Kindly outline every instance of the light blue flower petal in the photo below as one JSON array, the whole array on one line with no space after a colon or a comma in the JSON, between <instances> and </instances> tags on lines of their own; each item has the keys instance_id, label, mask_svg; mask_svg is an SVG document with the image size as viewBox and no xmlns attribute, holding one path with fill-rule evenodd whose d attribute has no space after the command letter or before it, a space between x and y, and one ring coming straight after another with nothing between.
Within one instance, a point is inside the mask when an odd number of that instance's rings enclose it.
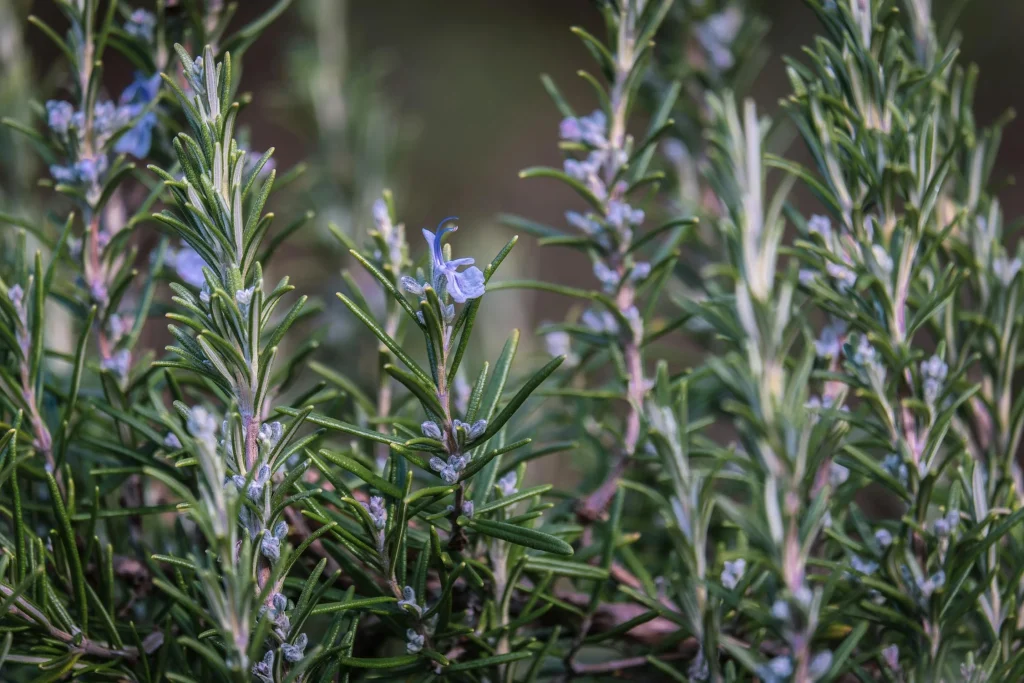
<instances>
[{"instance_id":1,"label":"light blue flower petal","mask_svg":"<svg viewBox=\"0 0 1024 683\"><path fill-rule=\"evenodd\" d=\"M478 298L485 293L484 276L481 270L475 267L471 267L460 273L453 270L446 273L448 284L448 292L456 303L464 303L468 300Z\"/></svg>"}]
</instances>

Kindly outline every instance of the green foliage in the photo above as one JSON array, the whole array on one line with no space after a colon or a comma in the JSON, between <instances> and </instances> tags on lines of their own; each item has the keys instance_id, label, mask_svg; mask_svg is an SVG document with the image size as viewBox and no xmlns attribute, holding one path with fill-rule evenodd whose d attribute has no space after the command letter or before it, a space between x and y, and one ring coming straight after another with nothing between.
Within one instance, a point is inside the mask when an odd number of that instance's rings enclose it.
<instances>
[{"instance_id":1,"label":"green foliage","mask_svg":"<svg viewBox=\"0 0 1024 683\"><path fill-rule=\"evenodd\" d=\"M38 120L4 120L50 167L42 188L59 196L46 220L19 217L34 199L23 190L0 214L6 244L0 270L0 666L4 681L481 681L603 680L645 676L673 681L1019 680L1023 485L1016 457L1024 427L1024 400L1014 395L1020 341L1021 255L1010 255L990 176L1003 122L979 128L971 110L977 72L958 63L956 36L938 32L925 2L808 0L823 28L801 59L786 61L791 90L777 125L734 96L760 68L763 24L743 3L672 0L600 2L605 35L571 29L597 66L580 74L595 90L597 109L580 115L551 78L541 79L561 116L562 168L527 168L522 178L566 185L578 198L565 229L505 215L506 224L589 259L596 281L592 289L504 276L515 236L482 268L460 255L454 216L410 243L389 190L373 204L366 231L330 228L347 257L336 303L312 303L285 278L264 282L278 248L316 218L303 206L286 226L273 225L282 185L303 167L277 174L270 151L253 153L241 126L250 97L239 89L244 53L290 3L281 0L235 32L232 3L158 3L155 15L96 0L60 0L61 26L28 20L66 59L67 98L31 108ZM541 328L551 359L524 358L517 329L493 353L480 345L479 311L514 289L535 289L573 301L567 320ZM329 316L351 321L379 351L371 368L322 351L313 328ZM538 478L531 465L546 457L569 458L584 475L578 491ZM129 89L108 100L101 77L108 52L140 70ZM805 165L776 149L774 131L793 128L809 153ZM343 180L354 216L380 170ZM158 315L170 320L166 355L140 343ZM322 120L333 145L352 131ZM809 212L794 189L804 190L818 208ZM677 334L699 357L681 357Z\"/></svg>"}]
</instances>

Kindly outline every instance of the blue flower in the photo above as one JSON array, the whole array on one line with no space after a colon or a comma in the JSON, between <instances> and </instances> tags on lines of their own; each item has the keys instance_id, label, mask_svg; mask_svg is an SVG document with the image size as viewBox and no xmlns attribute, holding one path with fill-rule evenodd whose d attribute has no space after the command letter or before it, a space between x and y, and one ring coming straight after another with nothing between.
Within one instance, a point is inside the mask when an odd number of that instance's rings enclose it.
<instances>
[{"instance_id":1,"label":"blue flower","mask_svg":"<svg viewBox=\"0 0 1024 683\"><path fill-rule=\"evenodd\" d=\"M141 8L133 11L129 18L124 25L124 29L127 34L131 36L147 42L153 41L153 33L156 23L156 17L150 12Z\"/></svg>"},{"instance_id":2,"label":"blue flower","mask_svg":"<svg viewBox=\"0 0 1024 683\"><path fill-rule=\"evenodd\" d=\"M159 73L149 77L141 72L136 72L133 82L127 86L120 96L115 115L110 117L112 121L111 130L125 124L142 113L144 107L156 98L160 85ZM123 134L118 140L114 148L117 153L130 154L140 159L148 155L152 141L152 131L158 121L154 113L148 112L135 122L132 128ZM106 103L112 108L112 104Z\"/></svg>"},{"instance_id":3,"label":"blue flower","mask_svg":"<svg viewBox=\"0 0 1024 683\"><path fill-rule=\"evenodd\" d=\"M119 99L119 104L124 105L134 104L139 105L143 105L147 104L155 99L158 93L161 82L161 78L159 72L153 75L148 77L142 72L135 72L133 82L126 87Z\"/></svg>"},{"instance_id":4,"label":"blue flower","mask_svg":"<svg viewBox=\"0 0 1024 683\"><path fill-rule=\"evenodd\" d=\"M607 124L607 118L603 110L596 110L591 115L578 118L574 117L567 117L560 123L559 134L561 139L573 142L584 142L593 147L603 147L608 145L606 136Z\"/></svg>"},{"instance_id":5,"label":"blue flower","mask_svg":"<svg viewBox=\"0 0 1024 683\"><path fill-rule=\"evenodd\" d=\"M204 259L193 249L186 245L181 248L176 254L172 254L166 261L168 265L174 267L179 277L188 284L197 288L203 287L206 283L203 269L206 264Z\"/></svg>"},{"instance_id":6,"label":"blue flower","mask_svg":"<svg viewBox=\"0 0 1024 683\"><path fill-rule=\"evenodd\" d=\"M63 184L72 184L76 182L77 175L73 166L63 166L55 164L50 166L50 173L56 182Z\"/></svg>"},{"instance_id":7,"label":"blue flower","mask_svg":"<svg viewBox=\"0 0 1024 683\"><path fill-rule=\"evenodd\" d=\"M108 165L108 161L106 155L100 155L93 158L87 157L82 159L75 163L74 168L74 172L78 181L84 184L92 186L97 184L101 176L107 171ZM52 166L50 171L53 172Z\"/></svg>"},{"instance_id":8,"label":"blue flower","mask_svg":"<svg viewBox=\"0 0 1024 683\"><path fill-rule=\"evenodd\" d=\"M723 586L729 590L733 590L739 583L746 569L746 560L743 558L739 558L733 561L726 561L720 576L720 580Z\"/></svg>"},{"instance_id":9,"label":"blue flower","mask_svg":"<svg viewBox=\"0 0 1024 683\"><path fill-rule=\"evenodd\" d=\"M518 492L518 476L515 471L511 471L499 480L495 485L499 490L503 497L508 497L513 495Z\"/></svg>"},{"instance_id":10,"label":"blue flower","mask_svg":"<svg viewBox=\"0 0 1024 683\"><path fill-rule=\"evenodd\" d=\"M126 378L129 374L131 362L131 352L125 348L114 353L111 357L101 360L101 368L113 373L122 379Z\"/></svg>"},{"instance_id":11,"label":"blue flower","mask_svg":"<svg viewBox=\"0 0 1024 683\"><path fill-rule=\"evenodd\" d=\"M128 123L138 112L115 105L112 101L106 100L96 104L93 111L92 129L94 138L94 143L101 146L111 134L115 132Z\"/></svg>"},{"instance_id":12,"label":"blue flower","mask_svg":"<svg viewBox=\"0 0 1024 683\"><path fill-rule=\"evenodd\" d=\"M70 126L71 126L74 114L74 109L70 102L64 101L50 100L46 102L47 120L48 126L56 133L61 136L66 135Z\"/></svg>"},{"instance_id":13,"label":"blue flower","mask_svg":"<svg viewBox=\"0 0 1024 683\"><path fill-rule=\"evenodd\" d=\"M150 150L152 142L152 130L158 121L154 113L148 112L129 130L122 135L116 142L114 149L118 154L129 154L140 159L146 157Z\"/></svg>"},{"instance_id":14,"label":"blue flower","mask_svg":"<svg viewBox=\"0 0 1024 683\"><path fill-rule=\"evenodd\" d=\"M432 281L439 294L443 296L443 291L447 291L455 302L464 303L468 300L478 298L485 293L484 275L480 269L472 265L475 261L471 257L446 261L442 249L442 240L445 234L457 230L457 225L442 226L456 218L450 217L440 222L437 234L423 228L423 234L431 248L432 258ZM457 271L460 266L471 266L462 272Z\"/></svg>"},{"instance_id":15,"label":"blue flower","mask_svg":"<svg viewBox=\"0 0 1024 683\"><path fill-rule=\"evenodd\" d=\"M96 157L85 157L74 163L70 163L66 166L56 165L51 165L49 170L54 179L59 183L70 185L81 184L92 186L97 184L100 178L106 171L108 167L108 161L106 155L100 155Z\"/></svg>"}]
</instances>

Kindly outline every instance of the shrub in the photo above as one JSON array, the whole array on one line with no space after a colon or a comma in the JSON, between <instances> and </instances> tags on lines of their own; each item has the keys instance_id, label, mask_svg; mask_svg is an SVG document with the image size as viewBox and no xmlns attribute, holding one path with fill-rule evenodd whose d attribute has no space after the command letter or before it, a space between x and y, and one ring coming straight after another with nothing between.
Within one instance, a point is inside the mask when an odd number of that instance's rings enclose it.
<instances>
[{"instance_id":1,"label":"shrub","mask_svg":"<svg viewBox=\"0 0 1024 683\"><path fill-rule=\"evenodd\" d=\"M1024 421L1024 400L1014 394L1020 331L1021 257L1010 253L990 177L1003 121L979 128L971 111L976 71L959 65L956 35L938 30L925 1L808 0L822 28L802 59L785 62L791 90L776 124L736 96L759 67L764 24L741 3L658 0L600 1L607 38L572 29L596 62L595 105L577 112L549 77L542 79L559 113L563 168L533 167L520 175L559 181L577 196L561 228L511 215L502 220L548 247L578 251L593 264L592 289L499 275L516 236L485 264L466 257L454 216L409 238L390 191L374 204L367 239L331 230L365 278L347 273L338 304L310 304L288 281L264 281L269 262L310 216L276 229L267 204L302 168L277 174L271 152L253 152L240 125L251 97L239 90L240 63L259 34L290 5L284 0L233 32L234 4L160 2L155 14L114 1L60 0L66 33L30 18L67 59L67 95L33 108L37 120L3 120L36 148L48 169L40 184L63 197L43 219L3 213L5 250L0 270L0 668L5 680L260 681L415 680L485 681L598 680L645 676L677 681L1014 681L1024 676L1019 646L1024 486L1016 459ZM575 301L565 321L541 327L551 359L517 358L518 330L490 362L479 357L477 314L512 289L537 289ZM305 333L328 315L355 321L380 352L373 368L360 368ZM585 474L577 491L530 474L531 462L566 456ZM127 88L109 100L101 76L108 51L139 69ZM795 129L810 162L775 147L773 132ZM170 320L166 354L148 348L160 314ZM25 212L34 198L22 189L15 202ZM700 357L677 352L682 338Z\"/></svg>"}]
</instances>

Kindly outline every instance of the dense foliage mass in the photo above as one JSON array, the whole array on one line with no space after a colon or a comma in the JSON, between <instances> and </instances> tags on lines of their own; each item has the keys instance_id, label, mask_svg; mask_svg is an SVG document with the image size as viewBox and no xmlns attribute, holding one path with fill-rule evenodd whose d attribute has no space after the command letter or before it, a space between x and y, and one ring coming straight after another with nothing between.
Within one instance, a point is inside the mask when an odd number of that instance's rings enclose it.
<instances>
[{"instance_id":1,"label":"dense foliage mass","mask_svg":"<svg viewBox=\"0 0 1024 683\"><path fill-rule=\"evenodd\" d=\"M271 151L252 150L242 123L253 95L238 89L246 52L291 3L281 0L241 27L232 3L158 0L154 12L113 0L59 0L60 25L27 19L65 59L61 89L2 122L39 154L40 188L16 187L0 214L0 680L315 682L373 680L515 682L584 680L981 682L1024 680L1024 481L1016 458L1024 428L1024 397L1014 393L1022 326L1021 256L1010 249L990 178L1003 122L981 128L971 112L977 72L959 62L956 34L938 30L927 0L809 0L821 30L800 58L785 61L791 89L774 124L737 96L761 66L764 24L745 4L728 0L603 0L597 4L607 35L571 29L593 58L593 104L577 109L545 75L562 167L526 168L522 178L561 182L575 194L561 227L507 214L502 221L548 248L574 250L593 267L591 289L499 273L517 238L480 263L469 257L455 217L408 232L390 191L359 213L397 148L392 138L363 178L342 177L317 159L317 193L336 181L366 232L330 227L347 266L336 302L313 303L271 273L273 257L315 218L274 192L302 175L302 167L277 173ZM551 358L518 354L519 330L489 359L478 340L477 314L522 288L571 298L568 317L540 328ZM367 369L313 331L340 317L357 324L379 361ZM566 458L584 475L576 490L531 474L540 458ZM322 81L312 98L320 135L340 148L351 131L325 114ZM128 63L136 74L125 88L112 91L103 75L107 58ZM10 60L0 72L13 93L25 93L24 66ZM789 128L805 149L777 149L772 132ZM6 45L22 40L0 2ZM166 351L154 349L163 317L169 320ZM276 226L272 204L298 217ZM2 163L33 164L21 150Z\"/></svg>"}]
</instances>

